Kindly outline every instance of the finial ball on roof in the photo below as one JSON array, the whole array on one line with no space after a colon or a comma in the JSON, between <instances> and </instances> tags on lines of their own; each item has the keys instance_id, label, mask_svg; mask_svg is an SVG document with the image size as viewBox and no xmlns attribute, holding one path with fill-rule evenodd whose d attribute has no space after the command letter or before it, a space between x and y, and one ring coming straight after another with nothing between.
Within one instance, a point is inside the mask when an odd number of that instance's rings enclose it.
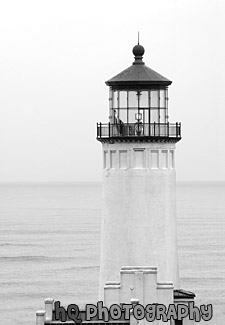
<instances>
[{"instance_id":1,"label":"finial ball on roof","mask_svg":"<svg viewBox=\"0 0 225 325\"><path fill-rule=\"evenodd\" d=\"M139 45L134 46L133 51L134 56L137 57L142 57L145 51L144 47L142 45L138 44Z\"/></svg>"}]
</instances>

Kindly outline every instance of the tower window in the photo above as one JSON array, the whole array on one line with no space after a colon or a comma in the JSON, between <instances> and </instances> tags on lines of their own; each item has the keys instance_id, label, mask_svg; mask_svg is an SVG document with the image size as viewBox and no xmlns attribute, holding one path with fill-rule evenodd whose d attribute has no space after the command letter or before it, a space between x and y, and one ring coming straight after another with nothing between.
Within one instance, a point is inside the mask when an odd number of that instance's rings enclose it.
<instances>
[{"instance_id":1,"label":"tower window","mask_svg":"<svg viewBox=\"0 0 225 325\"><path fill-rule=\"evenodd\" d=\"M105 170L108 166L108 151L104 151L103 162L103 167Z\"/></svg>"},{"instance_id":2,"label":"tower window","mask_svg":"<svg viewBox=\"0 0 225 325\"><path fill-rule=\"evenodd\" d=\"M169 167L173 169L174 167L174 152L175 151L171 150L169 152Z\"/></svg>"},{"instance_id":3,"label":"tower window","mask_svg":"<svg viewBox=\"0 0 225 325\"><path fill-rule=\"evenodd\" d=\"M159 168L159 154L158 150L151 150L151 167L152 169L156 169Z\"/></svg>"},{"instance_id":4,"label":"tower window","mask_svg":"<svg viewBox=\"0 0 225 325\"><path fill-rule=\"evenodd\" d=\"M140 169L145 168L144 157L144 149L134 149L134 168Z\"/></svg>"},{"instance_id":5,"label":"tower window","mask_svg":"<svg viewBox=\"0 0 225 325\"><path fill-rule=\"evenodd\" d=\"M161 153L161 168L165 169L168 168L168 164L167 157L168 159L168 154L167 150L162 150Z\"/></svg>"},{"instance_id":6,"label":"tower window","mask_svg":"<svg viewBox=\"0 0 225 325\"><path fill-rule=\"evenodd\" d=\"M119 153L119 168L124 169L128 168L127 167L127 151L125 150L120 150Z\"/></svg>"},{"instance_id":7,"label":"tower window","mask_svg":"<svg viewBox=\"0 0 225 325\"><path fill-rule=\"evenodd\" d=\"M117 151L114 150L110 151L110 168L116 168L116 152Z\"/></svg>"}]
</instances>

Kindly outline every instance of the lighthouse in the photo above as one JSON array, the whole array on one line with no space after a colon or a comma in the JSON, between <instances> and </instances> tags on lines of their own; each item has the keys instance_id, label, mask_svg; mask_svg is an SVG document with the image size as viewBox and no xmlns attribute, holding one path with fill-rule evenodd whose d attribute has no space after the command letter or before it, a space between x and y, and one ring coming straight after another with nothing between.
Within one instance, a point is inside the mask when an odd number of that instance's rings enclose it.
<instances>
[{"instance_id":1,"label":"lighthouse","mask_svg":"<svg viewBox=\"0 0 225 325\"><path fill-rule=\"evenodd\" d=\"M138 43L133 49L134 61L132 65L106 82L109 87L109 118L107 123L97 123L97 140L102 143L103 165L102 188L103 197L99 293L99 299L104 300L104 288L111 285L119 285L121 274L129 270L137 270L149 268L153 271L157 269L157 281L163 283L171 283L175 289L179 289L179 279L176 224L176 196L175 147L177 142L181 140L181 124L177 122L173 123L169 122L168 103L168 89L172 82L146 65L143 60L144 47ZM126 290L132 290L131 284Z\"/></svg>"},{"instance_id":2,"label":"lighthouse","mask_svg":"<svg viewBox=\"0 0 225 325\"><path fill-rule=\"evenodd\" d=\"M99 325L106 321L110 325L118 324L129 325L147 325L150 321L156 325L160 325L166 322L172 325L193 325L195 321L194 315L200 319L200 312L194 305L194 293L179 288L179 279L176 224L176 200L175 147L177 142L181 140L181 124L177 122L173 123L169 122L168 107L168 88L173 82L146 66L143 60L144 48L138 43L133 49L134 61L131 66L106 82L109 87L109 120L105 123L97 123L97 140L102 143L103 161L103 170L102 189L103 197L101 243L99 294L97 306L87 304L85 309L80 309L80 316L83 321L91 321L86 309L91 310L93 322ZM76 321L78 307L74 304L68 305L67 310L60 305L59 301L53 306L54 299L48 297L45 301L45 310L36 311L36 325L59 324L71 324L71 320ZM102 315L113 310L117 312L107 320L103 320Z\"/></svg>"}]
</instances>

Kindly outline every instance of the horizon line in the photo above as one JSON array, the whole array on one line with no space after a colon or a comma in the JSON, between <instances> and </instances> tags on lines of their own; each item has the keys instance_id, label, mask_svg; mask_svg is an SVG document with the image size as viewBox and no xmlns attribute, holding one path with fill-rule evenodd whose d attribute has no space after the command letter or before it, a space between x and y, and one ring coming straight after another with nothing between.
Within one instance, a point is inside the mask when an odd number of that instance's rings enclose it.
<instances>
[{"instance_id":1,"label":"horizon line","mask_svg":"<svg viewBox=\"0 0 225 325\"><path fill-rule=\"evenodd\" d=\"M35 180L33 181L0 181L0 186L9 185L60 185L85 184L101 184L102 182L102 180L94 181L94 180L74 181L39 181ZM177 179L176 184L191 184L189 183L196 184L225 184L225 180L178 180Z\"/></svg>"}]
</instances>

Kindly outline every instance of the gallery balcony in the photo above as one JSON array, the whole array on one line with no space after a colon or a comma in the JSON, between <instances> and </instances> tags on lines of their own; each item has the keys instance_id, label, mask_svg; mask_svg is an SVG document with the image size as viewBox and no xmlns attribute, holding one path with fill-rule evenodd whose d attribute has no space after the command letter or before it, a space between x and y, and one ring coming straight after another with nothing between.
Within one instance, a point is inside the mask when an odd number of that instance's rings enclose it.
<instances>
[{"instance_id":1,"label":"gallery balcony","mask_svg":"<svg viewBox=\"0 0 225 325\"><path fill-rule=\"evenodd\" d=\"M113 124L109 123L103 124L101 123L97 123L97 140L104 142L116 140L119 141L134 141L141 142L139 141L146 142L144 141L151 142L178 142L181 138L181 123L139 123L123 123Z\"/></svg>"}]
</instances>

